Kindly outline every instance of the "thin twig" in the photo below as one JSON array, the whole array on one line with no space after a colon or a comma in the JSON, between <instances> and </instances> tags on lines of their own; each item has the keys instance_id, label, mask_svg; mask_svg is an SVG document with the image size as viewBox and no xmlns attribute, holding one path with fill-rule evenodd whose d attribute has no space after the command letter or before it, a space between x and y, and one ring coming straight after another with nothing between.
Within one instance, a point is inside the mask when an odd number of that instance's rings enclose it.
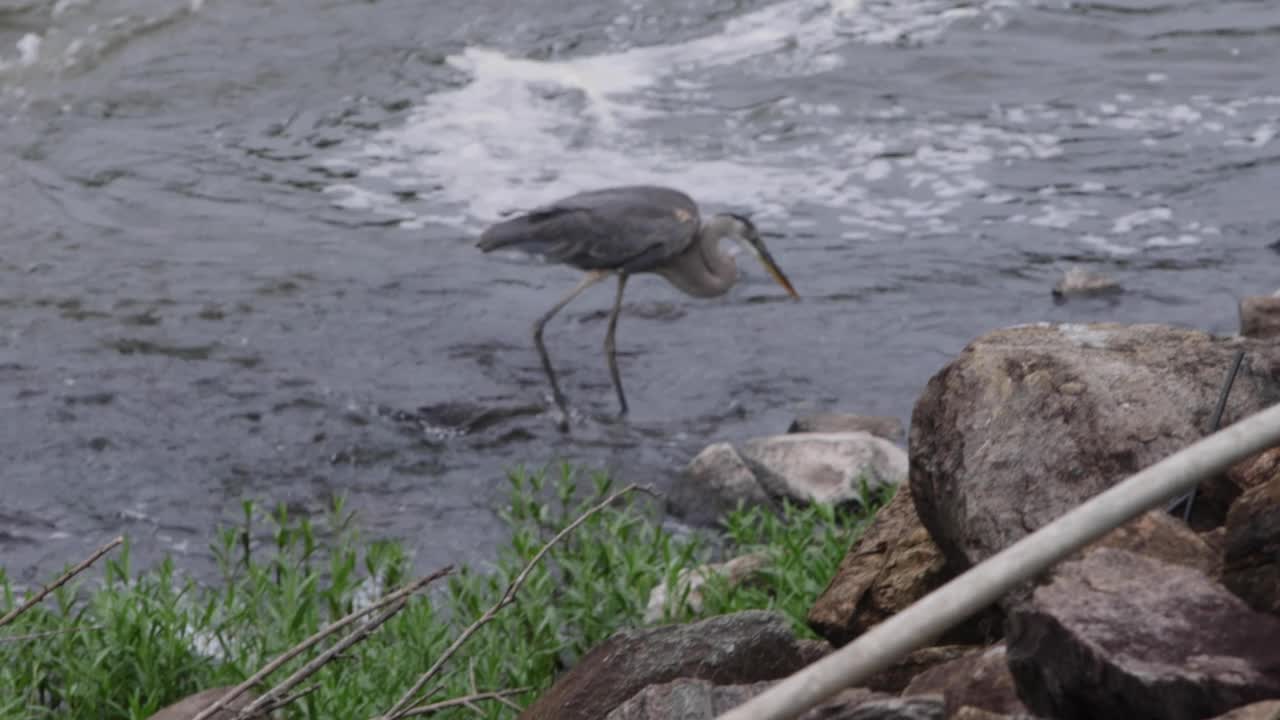
<instances>
[{"instance_id":1,"label":"thin twig","mask_svg":"<svg viewBox=\"0 0 1280 720\"><path fill-rule=\"evenodd\" d=\"M514 602L517 594L535 567L550 550L554 546L592 516L601 511L623 496L635 490L658 497L658 492L650 487L643 487L633 483L621 489L587 510L545 544L508 586L500 600L471 625L464 630L436 661L414 684L380 720L399 720L406 717L405 711L415 700L418 694L442 669L445 664L471 636L484 625L492 621L500 611Z\"/></svg>"},{"instance_id":2,"label":"thin twig","mask_svg":"<svg viewBox=\"0 0 1280 720\"><path fill-rule=\"evenodd\" d=\"M123 537L118 537L99 548L89 557L37 593L21 605L0 618L0 627L8 624L43 600L47 596L55 590L68 582L74 577L85 570L104 555L124 542Z\"/></svg>"},{"instance_id":3,"label":"thin twig","mask_svg":"<svg viewBox=\"0 0 1280 720\"><path fill-rule=\"evenodd\" d=\"M453 566L447 566L437 571L385 596L368 607L353 612L317 632L306 640L283 653L242 683L197 714L192 720L208 720L212 715L284 665L313 646L357 620L410 596L437 579L449 574L453 571Z\"/></svg>"},{"instance_id":4,"label":"thin twig","mask_svg":"<svg viewBox=\"0 0 1280 720\"><path fill-rule=\"evenodd\" d=\"M1222 417L1236 377L1245 354L1245 350L1237 350L1232 365L1227 374L1222 387L1210 422L1209 433L1214 433L1219 430ZM1189 523L1194 503L1197 497L1198 486L1193 488L1190 492L1173 503L1172 508L1181 503L1185 503L1182 516L1184 523Z\"/></svg>"},{"instance_id":5,"label":"thin twig","mask_svg":"<svg viewBox=\"0 0 1280 720\"><path fill-rule=\"evenodd\" d=\"M104 629L105 625L98 624L79 626L64 629L41 632L26 635L10 636L0 636L0 643L14 643L35 640L60 635L82 632L98 631Z\"/></svg>"},{"instance_id":6,"label":"thin twig","mask_svg":"<svg viewBox=\"0 0 1280 720\"><path fill-rule=\"evenodd\" d=\"M387 621L404 609L409 601L403 598L391 605L389 609L372 619L314 658L283 681L270 689L240 711L236 716L236 720L245 720L264 710L269 705L273 703L273 699L287 692L318 671L338 655L366 638Z\"/></svg>"},{"instance_id":7,"label":"thin twig","mask_svg":"<svg viewBox=\"0 0 1280 720\"><path fill-rule=\"evenodd\" d=\"M473 711L480 712L471 703L486 701L495 701L510 705L509 697L526 692L531 688L519 688L504 691L480 693L418 706L405 710L399 717L403 718L424 716L447 709L458 707L470 707Z\"/></svg>"},{"instance_id":8,"label":"thin twig","mask_svg":"<svg viewBox=\"0 0 1280 720\"><path fill-rule=\"evenodd\" d=\"M302 698L315 692L321 687L320 683L314 683L299 691L271 703L260 711L263 717L267 717L272 713L277 710L293 703Z\"/></svg>"}]
</instances>

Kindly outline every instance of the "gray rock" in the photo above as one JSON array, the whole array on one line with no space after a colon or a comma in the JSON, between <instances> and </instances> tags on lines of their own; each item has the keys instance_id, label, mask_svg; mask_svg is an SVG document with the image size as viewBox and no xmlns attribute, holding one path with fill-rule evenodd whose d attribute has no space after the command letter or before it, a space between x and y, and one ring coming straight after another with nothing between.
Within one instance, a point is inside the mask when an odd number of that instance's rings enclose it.
<instances>
[{"instance_id":1,"label":"gray rock","mask_svg":"<svg viewBox=\"0 0 1280 720\"><path fill-rule=\"evenodd\" d=\"M786 433L820 433L865 432L896 443L905 438L905 429L899 418L888 416L868 416L832 413L820 413L796 418L788 429Z\"/></svg>"},{"instance_id":2,"label":"gray rock","mask_svg":"<svg viewBox=\"0 0 1280 720\"><path fill-rule=\"evenodd\" d=\"M709 564L680 571L676 581L676 597L683 596L688 608L695 614L701 613L703 605L702 589L712 578L718 578L730 587L736 587L756 576L771 563L770 554L763 552L757 552L735 558L726 562ZM661 620L668 607L670 591L665 580L651 591L644 619L645 623L652 624Z\"/></svg>"},{"instance_id":3,"label":"gray rock","mask_svg":"<svg viewBox=\"0 0 1280 720\"><path fill-rule=\"evenodd\" d=\"M1236 348L1247 351L1222 421L1224 427L1280 400L1280 344L1238 339L1218 339L1200 332L1153 325L1038 325L998 330L975 341L931 379L914 407L910 437L911 485L918 515L953 567L960 571L989 557L1110 486L1202 438Z\"/></svg>"},{"instance_id":4,"label":"gray rock","mask_svg":"<svg viewBox=\"0 0 1280 720\"><path fill-rule=\"evenodd\" d=\"M190 695L158 711L147 720L191 720L213 703L234 689L233 685L206 690ZM210 720L232 720L240 710L244 709L258 697L254 692L247 692L238 697L212 716ZM256 713L253 718L261 719L267 716Z\"/></svg>"},{"instance_id":5,"label":"gray rock","mask_svg":"<svg viewBox=\"0 0 1280 720\"><path fill-rule=\"evenodd\" d=\"M1259 338L1280 338L1280 294L1270 296L1252 296L1243 298L1239 304L1240 328L1240 334L1246 337Z\"/></svg>"},{"instance_id":6,"label":"gray rock","mask_svg":"<svg viewBox=\"0 0 1280 720\"><path fill-rule=\"evenodd\" d=\"M1019 605L1010 615L1007 639L1009 667L1017 683L1019 696L1035 713L1050 717L1133 717L1189 720L1210 717L1247 703L1280 696L1280 619L1254 612L1232 594L1194 570L1113 548L1098 548L1058 567L1049 582L1035 590L1029 602Z\"/></svg>"},{"instance_id":7,"label":"gray rock","mask_svg":"<svg viewBox=\"0 0 1280 720\"><path fill-rule=\"evenodd\" d=\"M1226 586L1255 610L1280 616L1280 469L1270 481L1249 490L1233 504L1227 518L1224 548L1224 567L1223 581Z\"/></svg>"},{"instance_id":8,"label":"gray rock","mask_svg":"<svg viewBox=\"0 0 1280 720\"><path fill-rule=\"evenodd\" d=\"M907 460L905 451L888 441L865 432L843 433L800 433L758 438L746 441L737 449L727 443L716 443L705 448L687 467L683 478L670 495L668 506L673 513L689 522L700 523L715 522L739 504L777 508L784 499L799 504L818 502L845 504L861 502L864 498L863 483L873 491L887 484L899 484L907 477Z\"/></svg>"},{"instance_id":9,"label":"gray rock","mask_svg":"<svg viewBox=\"0 0 1280 720\"><path fill-rule=\"evenodd\" d=\"M668 509L688 522L702 524L715 523L726 513L740 504L746 506L771 506L773 502L758 481L754 472L731 444L722 442L709 445L690 462L680 483L673 488L668 497Z\"/></svg>"},{"instance_id":10,"label":"gray rock","mask_svg":"<svg viewBox=\"0 0 1280 720\"><path fill-rule=\"evenodd\" d=\"M820 657L826 649L795 639L786 618L775 612L750 611L721 616L686 625L671 625L616 634L592 650L519 716L523 720L595 720L607 716L612 710L646 687L684 678L700 679L723 685L748 684L784 678Z\"/></svg>"},{"instance_id":11,"label":"gray rock","mask_svg":"<svg viewBox=\"0 0 1280 720\"><path fill-rule=\"evenodd\" d=\"M1075 266L1068 269L1054 287L1052 293L1055 297L1062 298L1073 296L1096 296L1117 294L1123 292L1122 286L1115 280L1103 274L1088 270L1081 267Z\"/></svg>"},{"instance_id":12,"label":"gray rock","mask_svg":"<svg viewBox=\"0 0 1280 720\"><path fill-rule=\"evenodd\" d=\"M810 433L785 435L754 439L743 444L740 455L755 472L757 480L771 497L800 503L817 502L840 504L859 502L863 499L863 482L871 490L902 483L907 477L908 465L906 452L891 442L864 432L844 433Z\"/></svg>"}]
</instances>

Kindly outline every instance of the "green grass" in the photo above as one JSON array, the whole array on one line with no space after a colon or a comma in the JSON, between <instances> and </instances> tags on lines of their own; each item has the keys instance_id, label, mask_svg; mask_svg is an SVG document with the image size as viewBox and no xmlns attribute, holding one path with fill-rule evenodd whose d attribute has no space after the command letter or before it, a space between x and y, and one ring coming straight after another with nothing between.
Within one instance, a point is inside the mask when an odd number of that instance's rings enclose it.
<instances>
[{"instance_id":1,"label":"green grass","mask_svg":"<svg viewBox=\"0 0 1280 720\"><path fill-rule=\"evenodd\" d=\"M130 567L128 544L105 559L101 580L76 580L0 631L0 718L141 718L194 691L241 681L271 659L371 597L410 580L410 563L398 543L362 541L352 516L339 505L317 523L246 503L240 525L223 530L213 548L220 568L220 582L207 586L179 576L169 561L143 571ZM473 636L450 662L439 699L466 695L472 680L480 691L525 687L532 690L513 699L524 706L587 650L618 630L640 626L652 588L709 559L764 550L774 560L761 581L734 589L716 580L707 584L701 617L754 608L773 608L788 616L799 635L812 636L803 620L812 602L823 589L869 513L846 514L829 507L786 508L780 517L755 508L729 514L724 535L675 535L652 520L642 503L622 502L593 516L553 550L529 577L516 602ZM512 537L487 573L462 568L307 682L317 687L285 712L288 718L367 718L387 709L463 629L497 601L508 584L549 538L614 489L602 474L584 480L566 466L549 482L545 473L512 473L510 502L502 513ZM0 615L20 602L0 569ZM678 597L666 609L667 621L687 621L695 616ZM485 706L488 718L511 718L516 712L495 703ZM265 525L271 542L250 543L248 529ZM271 677L280 680L312 656L309 652ZM476 717L470 710L443 712L439 717ZM873 509L887 498L869 497Z\"/></svg>"}]
</instances>

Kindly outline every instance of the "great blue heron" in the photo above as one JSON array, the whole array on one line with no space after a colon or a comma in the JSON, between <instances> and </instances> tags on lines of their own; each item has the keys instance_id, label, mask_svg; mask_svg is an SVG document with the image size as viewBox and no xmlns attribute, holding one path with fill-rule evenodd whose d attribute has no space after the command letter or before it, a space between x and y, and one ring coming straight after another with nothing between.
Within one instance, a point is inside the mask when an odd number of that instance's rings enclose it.
<instances>
[{"instance_id":1,"label":"great blue heron","mask_svg":"<svg viewBox=\"0 0 1280 720\"><path fill-rule=\"evenodd\" d=\"M542 338L547 322L586 289L615 274L619 280L605 339L607 362L623 416L628 408L617 365L615 337L625 286L631 274L658 273L678 289L694 297L714 297L726 293L738 278L734 258L720 250L720 241L725 238L737 240L758 257L773 277L794 299L800 297L771 256L751 220L736 214L717 214L702 224L697 206L689 196L675 189L652 186L625 186L578 193L495 224L484 231L477 246L486 253L500 249L516 249L584 270L588 274L565 296L533 324L533 338L561 415L560 428L567 427L568 411Z\"/></svg>"}]
</instances>

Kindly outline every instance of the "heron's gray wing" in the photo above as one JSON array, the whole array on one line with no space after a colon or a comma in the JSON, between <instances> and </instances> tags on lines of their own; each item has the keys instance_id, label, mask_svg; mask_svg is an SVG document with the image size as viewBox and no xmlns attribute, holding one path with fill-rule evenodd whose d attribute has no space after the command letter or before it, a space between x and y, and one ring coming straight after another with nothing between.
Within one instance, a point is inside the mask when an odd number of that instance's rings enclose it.
<instances>
[{"instance_id":1,"label":"heron's gray wing","mask_svg":"<svg viewBox=\"0 0 1280 720\"><path fill-rule=\"evenodd\" d=\"M667 188L648 186L628 186L586 192L568 197L490 227L482 235L479 247L486 252L501 248L519 249L585 270L618 269L631 273L649 270L687 248L696 235L700 220L696 204L686 194Z\"/></svg>"}]
</instances>

